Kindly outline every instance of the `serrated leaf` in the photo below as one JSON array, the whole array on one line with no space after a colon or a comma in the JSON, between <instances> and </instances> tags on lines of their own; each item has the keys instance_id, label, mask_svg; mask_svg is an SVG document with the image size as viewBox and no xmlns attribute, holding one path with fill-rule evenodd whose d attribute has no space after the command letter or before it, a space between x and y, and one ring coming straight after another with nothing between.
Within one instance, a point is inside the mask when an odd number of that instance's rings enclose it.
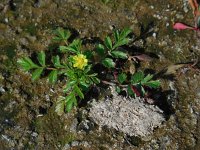
<instances>
[{"instance_id":1,"label":"serrated leaf","mask_svg":"<svg viewBox=\"0 0 200 150\"><path fill-rule=\"evenodd\" d=\"M116 51L112 51L111 54L114 58L119 58L126 59L127 58L127 54L121 51L120 51L114 50Z\"/></svg>"},{"instance_id":2,"label":"serrated leaf","mask_svg":"<svg viewBox=\"0 0 200 150\"><path fill-rule=\"evenodd\" d=\"M84 70L84 73L88 73L91 69L92 65L87 65Z\"/></svg>"},{"instance_id":3,"label":"serrated leaf","mask_svg":"<svg viewBox=\"0 0 200 150\"><path fill-rule=\"evenodd\" d=\"M77 53L77 50L69 46L59 46L60 51L63 52L68 52Z\"/></svg>"},{"instance_id":4,"label":"serrated leaf","mask_svg":"<svg viewBox=\"0 0 200 150\"><path fill-rule=\"evenodd\" d=\"M17 61L20 66L26 71L30 70L31 69L32 69L31 65L22 58L23 59L20 59Z\"/></svg>"},{"instance_id":5,"label":"serrated leaf","mask_svg":"<svg viewBox=\"0 0 200 150\"><path fill-rule=\"evenodd\" d=\"M96 49L97 53L101 56L104 56L105 54L105 49L103 45L102 44L98 44L96 47Z\"/></svg>"},{"instance_id":6,"label":"serrated leaf","mask_svg":"<svg viewBox=\"0 0 200 150\"><path fill-rule=\"evenodd\" d=\"M65 74L66 75L68 76L66 77L72 78L76 75L73 74L75 74L73 70L68 69Z\"/></svg>"},{"instance_id":7,"label":"serrated leaf","mask_svg":"<svg viewBox=\"0 0 200 150\"><path fill-rule=\"evenodd\" d=\"M105 42L104 40L106 47L110 50L112 50L112 42L110 37L108 35L105 39Z\"/></svg>"},{"instance_id":8,"label":"serrated leaf","mask_svg":"<svg viewBox=\"0 0 200 150\"><path fill-rule=\"evenodd\" d=\"M129 43L129 39L127 38L123 38L125 39L120 39L113 47L113 49L115 49L121 46L125 45Z\"/></svg>"},{"instance_id":9,"label":"serrated leaf","mask_svg":"<svg viewBox=\"0 0 200 150\"><path fill-rule=\"evenodd\" d=\"M67 93L69 90L73 88L73 87L76 83L76 81L70 81L70 82L66 84L65 88L63 90L64 93Z\"/></svg>"},{"instance_id":10,"label":"serrated leaf","mask_svg":"<svg viewBox=\"0 0 200 150\"><path fill-rule=\"evenodd\" d=\"M128 76L124 73L122 73L118 75L118 80L121 84L126 81L127 77Z\"/></svg>"},{"instance_id":11,"label":"serrated leaf","mask_svg":"<svg viewBox=\"0 0 200 150\"><path fill-rule=\"evenodd\" d=\"M98 74L99 73L94 73L87 76L94 77L98 75Z\"/></svg>"},{"instance_id":12,"label":"serrated leaf","mask_svg":"<svg viewBox=\"0 0 200 150\"><path fill-rule=\"evenodd\" d=\"M84 95L81 90L76 84L74 87L74 89L75 91L81 99L84 99Z\"/></svg>"},{"instance_id":13,"label":"serrated leaf","mask_svg":"<svg viewBox=\"0 0 200 150\"><path fill-rule=\"evenodd\" d=\"M102 62L103 65L108 68L114 68L115 66L115 62L110 58L105 58Z\"/></svg>"},{"instance_id":14,"label":"serrated leaf","mask_svg":"<svg viewBox=\"0 0 200 150\"><path fill-rule=\"evenodd\" d=\"M38 54L37 58L40 64L40 65L44 67L45 65L45 58L46 56L44 52L43 51L39 53Z\"/></svg>"},{"instance_id":15,"label":"serrated leaf","mask_svg":"<svg viewBox=\"0 0 200 150\"><path fill-rule=\"evenodd\" d=\"M95 84L99 84L100 82L100 81L97 77L93 77L91 78L92 80Z\"/></svg>"},{"instance_id":16,"label":"serrated leaf","mask_svg":"<svg viewBox=\"0 0 200 150\"><path fill-rule=\"evenodd\" d=\"M80 79L80 83L82 86L89 87L92 83L89 76L82 76Z\"/></svg>"},{"instance_id":17,"label":"serrated leaf","mask_svg":"<svg viewBox=\"0 0 200 150\"><path fill-rule=\"evenodd\" d=\"M38 68L39 66L34 63L33 62L30 58L26 57L25 56L24 60L29 63L32 68Z\"/></svg>"},{"instance_id":18,"label":"serrated leaf","mask_svg":"<svg viewBox=\"0 0 200 150\"><path fill-rule=\"evenodd\" d=\"M23 58L18 60L18 64L26 71L30 70L31 69L38 68L39 66L34 63L33 63L31 59L27 57Z\"/></svg>"},{"instance_id":19,"label":"serrated leaf","mask_svg":"<svg viewBox=\"0 0 200 150\"><path fill-rule=\"evenodd\" d=\"M56 41L62 41L63 39L59 37L53 37L53 40Z\"/></svg>"},{"instance_id":20,"label":"serrated leaf","mask_svg":"<svg viewBox=\"0 0 200 150\"><path fill-rule=\"evenodd\" d=\"M84 92L84 88L87 89L85 88L89 89L87 88L91 85L82 81L80 81L80 87L85 87L81 89L83 89Z\"/></svg>"},{"instance_id":21,"label":"serrated leaf","mask_svg":"<svg viewBox=\"0 0 200 150\"><path fill-rule=\"evenodd\" d=\"M142 84L147 82L151 80L153 77L153 75L148 74L141 82Z\"/></svg>"},{"instance_id":22,"label":"serrated leaf","mask_svg":"<svg viewBox=\"0 0 200 150\"><path fill-rule=\"evenodd\" d=\"M156 88L160 87L160 83L161 84L159 80L153 80L155 81L150 81L144 84L145 85L152 88Z\"/></svg>"},{"instance_id":23,"label":"serrated leaf","mask_svg":"<svg viewBox=\"0 0 200 150\"><path fill-rule=\"evenodd\" d=\"M53 40L58 41L64 41L68 40L71 35L70 31L68 30L66 30L59 28L55 31L56 37L53 38Z\"/></svg>"},{"instance_id":24,"label":"serrated leaf","mask_svg":"<svg viewBox=\"0 0 200 150\"><path fill-rule=\"evenodd\" d=\"M35 70L32 74L32 80L34 81L38 79L41 75L43 71L43 68L39 68Z\"/></svg>"},{"instance_id":25,"label":"serrated leaf","mask_svg":"<svg viewBox=\"0 0 200 150\"><path fill-rule=\"evenodd\" d=\"M128 35L129 34L133 31L129 28L126 28L122 30L120 34L120 39L123 39L127 37Z\"/></svg>"},{"instance_id":26,"label":"serrated leaf","mask_svg":"<svg viewBox=\"0 0 200 150\"><path fill-rule=\"evenodd\" d=\"M137 72L131 76L131 83L134 84L141 82L141 81L144 77L144 73L140 71Z\"/></svg>"},{"instance_id":27,"label":"serrated leaf","mask_svg":"<svg viewBox=\"0 0 200 150\"><path fill-rule=\"evenodd\" d=\"M114 36L115 42L118 42L119 38L119 31L117 30L114 31Z\"/></svg>"},{"instance_id":28,"label":"serrated leaf","mask_svg":"<svg viewBox=\"0 0 200 150\"><path fill-rule=\"evenodd\" d=\"M77 101L75 97L74 93L69 93L71 94L67 95L65 102L66 100L66 111L69 112L70 112L75 102L76 105Z\"/></svg>"},{"instance_id":29,"label":"serrated leaf","mask_svg":"<svg viewBox=\"0 0 200 150\"><path fill-rule=\"evenodd\" d=\"M58 71L59 70L55 70L51 71L51 72L48 77L49 82L51 83L55 83L57 81Z\"/></svg>"},{"instance_id":30,"label":"serrated leaf","mask_svg":"<svg viewBox=\"0 0 200 150\"><path fill-rule=\"evenodd\" d=\"M77 52L80 52L81 47L82 43L83 42L79 39L74 39L73 41L69 46L69 47Z\"/></svg>"},{"instance_id":31,"label":"serrated leaf","mask_svg":"<svg viewBox=\"0 0 200 150\"><path fill-rule=\"evenodd\" d=\"M82 42L80 39L76 39L74 40L73 41L73 42L67 46L60 46L59 48L61 52L69 52L76 53L80 53L80 50Z\"/></svg>"},{"instance_id":32,"label":"serrated leaf","mask_svg":"<svg viewBox=\"0 0 200 150\"><path fill-rule=\"evenodd\" d=\"M70 100L66 102L66 111L69 112L70 112L73 106L73 100Z\"/></svg>"},{"instance_id":33,"label":"serrated leaf","mask_svg":"<svg viewBox=\"0 0 200 150\"><path fill-rule=\"evenodd\" d=\"M57 54L57 56L53 57L53 61L54 67L58 68L63 67L60 62L60 58Z\"/></svg>"},{"instance_id":34,"label":"serrated leaf","mask_svg":"<svg viewBox=\"0 0 200 150\"><path fill-rule=\"evenodd\" d=\"M62 52L67 52L68 48L67 50L67 46L59 46L59 50Z\"/></svg>"}]
</instances>

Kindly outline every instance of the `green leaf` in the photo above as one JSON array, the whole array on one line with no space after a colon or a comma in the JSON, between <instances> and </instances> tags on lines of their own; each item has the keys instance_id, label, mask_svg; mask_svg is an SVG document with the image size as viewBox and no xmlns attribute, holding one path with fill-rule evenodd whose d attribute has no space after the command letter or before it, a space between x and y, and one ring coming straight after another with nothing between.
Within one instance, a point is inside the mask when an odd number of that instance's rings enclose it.
<instances>
[{"instance_id":1,"label":"green leaf","mask_svg":"<svg viewBox=\"0 0 200 150\"><path fill-rule=\"evenodd\" d=\"M69 69L68 69L65 74L66 75L68 76L66 77L73 78L75 77L75 74L73 70Z\"/></svg>"},{"instance_id":2,"label":"green leaf","mask_svg":"<svg viewBox=\"0 0 200 150\"><path fill-rule=\"evenodd\" d=\"M74 87L74 89L75 91L81 99L84 99L84 95L81 90L76 84Z\"/></svg>"},{"instance_id":3,"label":"green leaf","mask_svg":"<svg viewBox=\"0 0 200 150\"><path fill-rule=\"evenodd\" d=\"M118 86L117 85L115 89L117 93L120 93L121 91L120 87Z\"/></svg>"},{"instance_id":4,"label":"green leaf","mask_svg":"<svg viewBox=\"0 0 200 150\"><path fill-rule=\"evenodd\" d=\"M150 81L144 84L145 85L152 88L156 88L160 87L160 83L161 84L159 80L153 80L155 81Z\"/></svg>"},{"instance_id":5,"label":"green leaf","mask_svg":"<svg viewBox=\"0 0 200 150\"><path fill-rule=\"evenodd\" d=\"M110 50L112 50L112 42L109 36L108 35L105 39L105 43L106 47Z\"/></svg>"},{"instance_id":6,"label":"green leaf","mask_svg":"<svg viewBox=\"0 0 200 150\"><path fill-rule=\"evenodd\" d=\"M125 45L129 43L129 39L127 38L123 38L125 39L121 39L116 43L115 44L113 47L113 49L115 49L121 46Z\"/></svg>"},{"instance_id":7,"label":"green leaf","mask_svg":"<svg viewBox=\"0 0 200 150\"><path fill-rule=\"evenodd\" d=\"M87 76L94 77L98 75L98 74L99 73L94 73Z\"/></svg>"},{"instance_id":8,"label":"green leaf","mask_svg":"<svg viewBox=\"0 0 200 150\"><path fill-rule=\"evenodd\" d=\"M83 52L83 56L84 54L88 60L91 60L93 56L93 55L92 51L88 50L86 50Z\"/></svg>"},{"instance_id":9,"label":"green leaf","mask_svg":"<svg viewBox=\"0 0 200 150\"><path fill-rule=\"evenodd\" d=\"M60 61L60 57L58 55L53 57L53 61L54 67L59 68L63 67L63 65L61 65Z\"/></svg>"},{"instance_id":10,"label":"green leaf","mask_svg":"<svg viewBox=\"0 0 200 150\"><path fill-rule=\"evenodd\" d=\"M70 48L75 50L76 52L80 52L81 47L82 43L83 42L79 39L74 39L73 41L69 46Z\"/></svg>"},{"instance_id":11,"label":"green leaf","mask_svg":"<svg viewBox=\"0 0 200 150\"><path fill-rule=\"evenodd\" d=\"M69 52L76 53L80 53L81 46L82 42L80 39L76 39L74 40L73 41L73 42L67 46L60 46L59 48L61 52Z\"/></svg>"},{"instance_id":12,"label":"green leaf","mask_svg":"<svg viewBox=\"0 0 200 150\"><path fill-rule=\"evenodd\" d=\"M32 74L32 80L34 81L38 79L41 75L43 71L43 68L39 68L35 70Z\"/></svg>"},{"instance_id":13,"label":"green leaf","mask_svg":"<svg viewBox=\"0 0 200 150\"><path fill-rule=\"evenodd\" d=\"M51 71L51 72L48 77L49 82L51 83L55 83L57 81L58 71L59 70L55 70Z\"/></svg>"},{"instance_id":14,"label":"green leaf","mask_svg":"<svg viewBox=\"0 0 200 150\"><path fill-rule=\"evenodd\" d=\"M69 112L70 112L73 106L73 100L70 100L66 102L66 111Z\"/></svg>"},{"instance_id":15,"label":"green leaf","mask_svg":"<svg viewBox=\"0 0 200 150\"><path fill-rule=\"evenodd\" d=\"M40 65L44 67L45 65L45 58L46 56L44 52L43 51L39 53L38 54L37 58L40 64Z\"/></svg>"},{"instance_id":16,"label":"green leaf","mask_svg":"<svg viewBox=\"0 0 200 150\"><path fill-rule=\"evenodd\" d=\"M115 66L115 62L110 58L105 58L106 59L102 60L102 63L105 67L110 68L114 68Z\"/></svg>"},{"instance_id":17,"label":"green leaf","mask_svg":"<svg viewBox=\"0 0 200 150\"><path fill-rule=\"evenodd\" d=\"M153 75L148 74L141 82L142 84L147 82L151 80L153 77Z\"/></svg>"},{"instance_id":18,"label":"green leaf","mask_svg":"<svg viewBox=\"0 0 200 150\"><path fill-rule=\"evenodd\" d=\"M20 66L26 71L27 71L33 68L31 66L27 61L25 61L23 57L22 59L20 59L17 61Z\"/></svg>"},{"instance_id":19,"label":"green leaf","mask_svg":"<svg viewBox=\"0 0 200 150\"><path fill-rule=\"evenodd\" d=\"M84 81L80 81L80 85L86 87L84 88L88 88L91 84L89 84ZM83 88L82 87L82 89L83 89Z\"/></svg>"},{"instance_id":20,"label":"green leaf","mask_svg":"<svg viewBox=\"0 0 200 150\"><path fill-rule=\"evenodd\" d=\"M59 46L60 51L63 52L68 52L77 53L77 50L69 46Z\"/></svg>"},{"instance_id":21,"label":"green leaf","mask_svg":"<svg viewBox=\"0 0 200 150\"><path fill-rule=\"evenodd\" d=\"M128 35L129 34L133 31L129 28L126 28L122 30L120 34L120 39L123 39L127 37Z\"/></svg>"},{"instance_id":22,"label":"green leaf","mask_svg":"<svg viewBox=\"0 0 200 150\"><path fill-rule=\"evenodd\" d=\"M119 38L119 31L117 30L114 31L114 36L115 42L118 42Z\"/></svg>"},{"instance_id":23,"label":"green leaf","mask_svg":"<svg viewBox=\"0 0 200 150\"><path fill-rule=\"evenodd\" d=\"M80 83L83 87L84 86L88 88L92 83L90 78L92 77L86 76L82 76L80 79Z\"/></svg>"},{"instance_id":24,"label":"green leaf","mask_svg":"<svg viewBox=\"0 0 200 150\"><path fill-rule=\"evenodd\" d=\"M25 56L24 60L29 63L32 68L38 68L39 66L34 63L33 62L30 58L26 57Z\"/></svg>"},{"instance_id":25,"label":"green leaf","mask_svg":"<svg viewBox=\"0 0 200 150\"><path fill-rule=\"evenodd\" d=\"M127 90L129 96L134 96L135 98L135 93L133 91L131 87L133 85L128 85Z\"/></svg>"},{"instance_id":26,"label":"green leaf","mask_svg":"<svg viewBox=\"0 0 200 150\"><path fill-rule=\"evenodd\" d=\"M70 31L69 30L65 30L60 28L58 28L55 32L56 37L53 38L53 40L58 41L64 41L68 40L71 35Z\"/></svg>"},{"instance_id":27,"label":"green leaf","mask_svg":"<svg viewBox=\"0 0 200 150\"><path fill-rule=\"evenodd\" d=\"M131 76L131 83L134 84L141 82L141 81L144 77L144 73L140 71L137 72Z\"/></svg>"},{"instance_id":28,"label":"green leaf","mask_svg":"<svg viewBox=\"0 0 200 150\"><path fill-rule=\"evenodd\" d=\"M38 68L39 66L34 63L33 63L31 59L27 57L23 58L18 60L18 64L26 71L30 70L31 69Z\"/></svg>"},{"instance_id":29,"label":"green leaf","mask_svg":"<svg viewBox=\"0 0 200 150\"><path fill-rule=\"evenodd\" d=\"M91 69L92 65L87 65L84 70L84 73L88 73Z\"/></svg>"},{"instance_id":30,"label":"green leaf","mask_svg":"<svg viewBox=\"0 0 200 150\"><path fill-rule=\"evenodd\" d=\"M103 45L102 44L98 44L96 47L96 49L97 53L101 56L104 56L105 54L105 49Z\"/></svg>"},{"instance_id":31,"label":"green leaf","mask_svg":"<svg viewBox=\"0 0 200 150\"><path fill-rule=\"evenodd\" d=\"M119 58L126 59L127 58L127 54L121 51L119 51L115 50L117 51L112 51L111 54L114 58Z\"/></svg>"},{"instance_id":32,"label":"green leaf","mask_svg":"<svg viewBox=\"0 0 200 150\"><path fill-rule=\"evenodd\" d=\"M70 112L74 104L78 103L77 102L76 98L73 92L68 95L67 96L65 102L66 100L66 111L69 112Z\"/></svg>"},{"instance_id":33,"label":"green leaf","mask_svg":"<svg viewBox=\"0 0 200 150\"><path fill-rule=\"evenodd\" d=\"M76 81L70 81L70 82L66 84L65 88L63 90L64 93L66 93L71 89L73 88L76 83Z\"/></svg>"},{"instance_id":34,"label":"green leaf","mask_svg":"<svg viewBox=\"0 0 200 150\"><path fill-rule=\"evenodd\" d=\"M124 73L122 73L118 75L118 80L121 84L126 81L127 77L128 76Z\"/></svg>"},{"instance_id":35,"label":"green leaf","mask_svg":"<svg viewBox=\"0 0 200 150\"><path fill-rule=\"evenodd\" d=\"M95 84L99 84L100 82L100 81L97 77L93 77L91 78L92 80Z\"/></svg>"}]
</instances>

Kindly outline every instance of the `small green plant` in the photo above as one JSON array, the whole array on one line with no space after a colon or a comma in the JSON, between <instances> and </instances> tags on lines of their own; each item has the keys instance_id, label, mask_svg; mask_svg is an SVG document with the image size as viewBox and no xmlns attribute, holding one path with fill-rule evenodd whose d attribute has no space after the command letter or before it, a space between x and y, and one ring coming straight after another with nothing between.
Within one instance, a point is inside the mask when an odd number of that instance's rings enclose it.
<instances>
[{"instance_id":1,"label":"small green plant","mask_svg":"<svg viewBox=\"0 0 200 150\"><path fill-rule=\"evenodd\" d=\"M92 65L88 64L88 60L81 50L81 44L82 44L81 40L77 39L73 40L72 43L68 43L67 39L68 40L71 34L69 31L58 29L56 32L56 37L53 39L58 42L64 42L65 44L59 47L60 51L60 52L64 52L69 57L62 61L61 62L59 55L55 56L52 57L52 64L48 65L46 65L45 60L46 60L46 56L44 52L40 52L37 56L38 64L34 63L29 57L25 57L21 59L18 60L18 62L22 68L26 71L32 70L32 80L37 80L42 74L45 70L50 71L49 76L48 74L48 79L50 83L54 83L58 80L58 75L64 75L67 77L67 81L66 85L63 90L63 91L66 95L67 96L63 98L59 98L59 100L57 104L56 111L60 114L62 114L64 109L68 112L72 109L72 107L77 105L77 98L81 99L85 99L84 98L83 90L85 90L89 88L92 84L96 84L100 83L99 79L96 77L98 73L93 73L91 69Z\"/></svg>"},{"instance_id":2,"label":"small green plant","mask_svg":"<svg viewBox=\"0 0 200 150\"><path fill-rule=\"evenodd\" d=\"M153 80L153 75L148 74L146 77L142 71L139 71L132 75L131 74L131 79L127 81L127 75L124 73L119 74L118 78L117 79L119 83L119 87L118 85L116 89L118 91L116 92L121 92L122 87L127 87L127 93L131 96L144 96L146 95L146 91L145 88L152 88L156 89L156 88L160 87L160 81L158 80Z\"/></svg>"},{"instance_id":3,"label":"small green plant","mask_svg":"<svg viewBox=\"0 0 200 150\"><path fill-rule=\"evenodd\" d=\"M120 59L125 60L133 66L133 61L136 61L136 58L140 59L138 60L150 59L149 57L143 54L144 55L134 56L130 56L125 50L120 47L129 44L129 40L128 36L131 32L130 28L126 28L121 31L117 30L116 29L113 33L113 40L111 40L111 37L107 36L104 41L104 44L98 44L96 48L97 53L102 57L102 59L101 63L106 67L112 70L110 71L113 72L113 75L117 84L116 88L117 92L120 92L122 88L119 87L125 87L127 88L127 92L129 96L145 96L146 94L145 88L147 87L152 88L157 88L161 85L159 80L151 80L153 79L153 75L148 74L146 77L143 72L139 71L140 72L134 72L130 71L127 73L122 69L125 65L125 63L122 63L120 68L117 69L117 63Z\"/></svg>"},{"instance_id":4,"label":"small green plant","mask_svg":"<svg viewBox=\"0 0 200 150\"><path fill-rule=\"evenodd\" d=\"M141 60L149 58L143 54L143 55L130 56L127 51L125 51L121 46L128 45L129 41L128 35L132 32L128 27L122 30L123 31L116 30L113 32L113 36L107 36L102 44L97 44L94 51L89 51L83 50L82 46L82 42L80 39L69 40L71 35L70 31L61 29L60 28L55 31L55 37L52 39L59 44L59 52L57 56L52 56L51 63L48 63L45 52L41 52L37 54L37 61L33 61L31 58L27 57L22 58L18 60L19 65L26 71L30 71L32 75L32 80L34 81L38 79L48 73L48 81L53 84L57 81L60 75L65 76L66 78L66 83L63 89L64 96L60 96L57 101L56 111L60 116L64 111L69 112L72 108L78 104L78 100L81 100L85 98L85 94L89 89L92 85L101 83L97 73L94 72L92 68L99 63L92 60L90 60L91 56L96 54L100 58L100 62L103 66L107 68L109 74L113 76L114 80L104 81L107 79L102 79L102 83L116 85L116 90L119 92L125 88L129 96L145 96L149 88L157 88L161 85L159 80L153 80L153 75L149 74L145 76L143 72L139 71L138 72L134 71L125 72L123 68L125 68L127 62L131 63L133 68L133 62L136 62L136 58L137 59Z\"/></svg>"},{"instance_id":5,"label":"small green plant","mask_svg":"<svg viewBox=\"0 0 200 150\"><path fill-rule=\"evenodd\" d=\"M132 31L128 28L126 28L120 32L119 30L115 30L113 35L114 40L112 41L110 36L107 36L104 41L104 44L98 44L96 47L96 51L102 58L102 64L106 67L110 68L114 68L116 63L115 63L113 59L121 58L122 59L127 59L128 57L128 55L124 50L120 49L120 47L129 43L129 38L127 37L131 32Z\"/></svg>"}]
</instances>

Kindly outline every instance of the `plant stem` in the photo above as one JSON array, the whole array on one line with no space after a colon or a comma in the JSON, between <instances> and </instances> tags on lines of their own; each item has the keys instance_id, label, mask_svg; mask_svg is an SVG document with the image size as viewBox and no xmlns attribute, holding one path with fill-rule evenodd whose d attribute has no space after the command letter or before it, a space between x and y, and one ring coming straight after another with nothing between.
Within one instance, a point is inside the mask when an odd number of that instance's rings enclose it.
<instances>
[{"instance_id":1,"label":"plant stem","mask_svg":"<svg viewBox=\"0 0 200 150\"><path fill-rule=\"evenodd\" d=\"M103 80L102 79L102 83L113 86L118 85L115 83L111 82ZM128 87L128 85L119 85L117 86L124 87Z\"/></svg>"},{"instance_id":2,"label":"plant stem","mask_svg":"<svg viewBox=\"0 0 200 150\"><path fill-rule=\"evenodd\" d=\"M45 69L49 70L58 70L56 68L52 68L51 69L50 67Z\"/></svg>"}]
</instances>

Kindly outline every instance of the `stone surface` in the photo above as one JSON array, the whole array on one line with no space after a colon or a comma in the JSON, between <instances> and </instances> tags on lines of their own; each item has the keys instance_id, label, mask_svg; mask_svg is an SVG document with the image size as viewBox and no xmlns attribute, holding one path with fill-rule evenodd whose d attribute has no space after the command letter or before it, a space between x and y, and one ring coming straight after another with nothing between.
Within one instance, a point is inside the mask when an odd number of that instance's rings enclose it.
<instances>
[{"instance_id":1,"label":"stone surface","mask_svg":"<svg viewBox=\"0 0 200 150\"><path fill-rule=\"evenodd\" d=\"M132 136L137 136L144 137L152 133L154 128L159 127L165 119L163 115L163 111L161 110L157 107L153 105L149 105L144 103L144 99L138 97L136 98L123 98L122 96L118 96L116 92L111 87L112 95L113 95L112 99L108 99L93 104L92 109L91 107L89 115L98 125L103 126L108 126L109 128L113 128L126 134Z\"/></svg>"},{"instance_id":2,"label":"stone surface","mask_svg":"<svg viewBox=\"0 0 200 150\"><path fill-rule=\"evenodd\" d=\"M69 29L78 36L88 39L99 38L97 42L102 41L106 35L110 35L113 28L120 29L130 26L132 28L134 37L130 42L132 46L129 51L140 53L153 54L153 61L149 63L142 62L140 69L152 69L155 73L172 64L192 62L200 57L200 41L197 36L196 32L188 30L184 31L174 31L172 27L174 22L183 22L193 26L194 22L192 11L187 0L159 0L125 0L121 1L111 0L105 5L99 0L34 0L30 1L24 0L0 0L0 103L0 149L59 149L74 141L88 141L91 147L89 149L143 149L147 150L162 149L168 149L172 150L181 149L200 149L200 119L199 115L200 109L200 74L190 68L185 68L183 72L177 71L173 78L161 78L162 88L168 97L167 102L173 107L174 112L164 124L164 126L156 130L153 137L146 142L138 142L137 147L132 147L132 143L137 143L134 138L128 145L123 136L119 136L117 132L106 132L103 130L93 130L89 132L79 132L74 135L76 124L72 124L75 117L71 113L64 115L67 117L60 117L54 114L54 105L57 98L63 94L61 83L54 85L52 90L52 86L48 84L42 79L33 83L30 79L30 73L25 73L18 68L16 60L25 56L29 56L43 50L49 52L53 52L51 47L52 31L58 27ZM40 107L47 109L47 114L40 116L39 111ZM169 79L174 83L169 85ZM165 106L161 98L161 103ZM72 110L75 114L77 110ZM169 95L170 90L173 94ZM34 132L39 135L35 136ZM84 120L84 118L77 122Z\"/></svg>"}]
</instances>

